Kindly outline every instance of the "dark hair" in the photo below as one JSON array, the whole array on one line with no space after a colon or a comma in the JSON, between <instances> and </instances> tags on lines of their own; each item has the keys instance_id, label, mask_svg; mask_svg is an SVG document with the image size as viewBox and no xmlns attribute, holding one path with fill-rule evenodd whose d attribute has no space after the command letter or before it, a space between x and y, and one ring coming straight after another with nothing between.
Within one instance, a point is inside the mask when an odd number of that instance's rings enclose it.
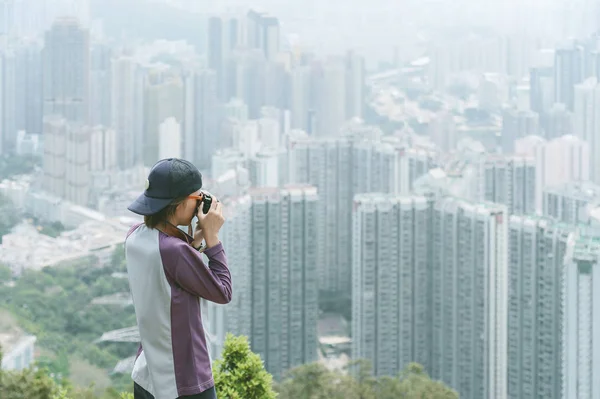
<instances>
[{"instance_id":1,"label":"dark hair","mask_svg":"<svg viewBox=\"0 0 600 399\"><path fill-rule=\"evenodd\" d=\"M177 207L182 203L187 200L188 196L177 198L164 208L155 214L144 216L144 223L148 228L153 229L157 227L160 224L166 221L175 214Z\"/></svg>"}]
</instances>

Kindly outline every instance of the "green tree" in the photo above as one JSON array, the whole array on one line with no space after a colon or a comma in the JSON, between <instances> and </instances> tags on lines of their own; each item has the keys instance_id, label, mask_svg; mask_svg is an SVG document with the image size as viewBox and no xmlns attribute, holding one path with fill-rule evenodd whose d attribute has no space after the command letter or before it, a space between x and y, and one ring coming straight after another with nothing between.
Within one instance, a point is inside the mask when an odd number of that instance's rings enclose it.
<instances>
[{"instance_id":1,"label":"green tree","mask_svg":"<svg viewBox=\"0 0 600 399\"><path fill-rule=\"evenodd\" d=\"M4 265L0 265L0 284L5 283L10 281L13 277L11 269L7 266Z\"/></svg>"},{"instance_id":2,"label":"green tree","mask_svg":"<svg viewBox=\"0 0 600 399\"><path fill-rule=\"evenodd\" d=\"M290 370L282 383L277 388L281 399L437 399L458 399L458 394L440 382L431 380L421 365L412 362L397 376L384 376L377 378L373 375L370 363L365 360L358 360L349 364L347 368L348 374L329 370L319 363L303 365Z\"/></svg>"},{"instance_id":3,"label":"green tree","mask_svg":"<svg viewBox=\"0 0 600 399\"><path fill-rule=\"evenodd\" d=\"M443 382L431 380L429 376L425 371L422 365L415 363L411 363L399 374L399 381L397 393L392 391L394 395L389 397L408 399L459 399L459 394L442 383Z\"/></svg>"},{"instance_id":4,"label":"green tree","mask_svg":"<svg viewBox=\"0 0 600 399\"><path fill-rule=\"evenodd\" d=\"M242 336L236 337L230 334L227 334L221 359L215 361L213 371L216 388L219 398L228 399L276 399L276 394L272 388L272 376L264 369L264 365L259 355L251 352L247 337Z\"/></svg>"},{"instance_id":5,"label":"green tree","mask_svg":"<svg viewBox=\"0 0 600 399\"><path fill-rule=\"evenodd\" d=\"M277 387L281 399L356 399L355 392L352 391L356 386L356 382L352 377L328 370L325 366L319 363L311 363L294 368L289 371L283 381Z\"/></svg>"},{"instance_id":6,"label":"green tree","mask_svg":"<svg viewBox=\"0 0 600 399\"><path fill-rule=\"evenodd\" d=\"M14 371L5 371L0 368L0 391L3 399L20 399L24 398L33 399L50 399L56 393L57 388L53 380L42 370L35 371L31 369L27 369L18 372ZM1 347L0 349L0 365L3 357Z\"/></svg>"},{"instance_id":7,"label":"green tree","mask_svg":"<svg viewBox=\"0 0 600 399\"><path fill-rule=\"evenodd\" d=\"M371 362L364 359L359 359L350 363L347 368L354 377L350 384L351 388L351 395L357 399L374 399L378 398L375 393L378 382L377 378L373 375Z\"/></svg>"}]
</instances>

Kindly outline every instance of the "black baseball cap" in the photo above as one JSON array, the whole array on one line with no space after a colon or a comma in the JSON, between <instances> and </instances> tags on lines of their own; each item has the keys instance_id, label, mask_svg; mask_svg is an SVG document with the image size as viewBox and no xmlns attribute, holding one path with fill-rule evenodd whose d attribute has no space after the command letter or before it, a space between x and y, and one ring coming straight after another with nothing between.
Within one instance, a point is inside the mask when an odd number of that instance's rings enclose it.
<instances>
[{"instance_id":1,"label":"black baseball cap","mask_svg":"<svg viewBox=\"0 0 600 399\"><path fill-rule=\"evenodd\" d=\"M146 182L146 190L127 208L132 212L141 215L152 215L162 210L174 200L178 198L192 194L202 187L202 176L198 169L189 161L176 158L162 159L152 167Z\"/></svg>"}]
</instances>

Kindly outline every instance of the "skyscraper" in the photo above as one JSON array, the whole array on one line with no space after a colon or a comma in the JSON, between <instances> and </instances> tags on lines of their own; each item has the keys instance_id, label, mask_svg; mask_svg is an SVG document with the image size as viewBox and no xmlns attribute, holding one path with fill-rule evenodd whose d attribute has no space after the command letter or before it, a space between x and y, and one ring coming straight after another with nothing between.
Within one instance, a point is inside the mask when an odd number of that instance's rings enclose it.
<instances>
[{"instance_id":1,"label":"skyscraper","mask_svg":"<svg viewBox=\"0 0 600 399\"><path fill-rule=\"evenodd\" d=\"M341 127L347 119L346 110L347 89L346 70L345 60L335 57L331 57L320 64L315 73L315 87L316 135L321 136L335 136L339 135Z\"/></svg>"},{"instance_id":2,"label":"skyscraper","mask_svg":"<svg viewBox=\"0 0 600 399\"><path fill-rule=\"evenodd\" d=\"M258 49L255 49L247 51L238 51L234 56L232 60L232 74L231 78L234 83L234 91L235 97L241 99L247 104L249 117L254 119L260 117L261 106L265 105L266 87L266 82L268 78L266 75L267 67L267 62Z\"/></svg>"},{"instance_id":3,"label":"skyscraper","mask_svg":"<svg viewBox=\"0 0 600 399\"><path fill-rule=\"evenodd\" d=\"M43 160L44 170L43 189L48 192L53 194L63 199L65 195L66 151L66 147L68 124L63 117L50 115L44 118L43 137L44 135L44 151Z\"/></svg>"},{"instance_id":4,"label":"skyscraper","mask_svg":"<svg viewBox=\"0 0 600 399\"><path fill-rule=\"evenodd\" d=\"M476 200L483 201L488 201L503 204L507 206L509 214L532 214L535 212L536 174L535 162L532 158L517 156L509 156L487 155L482 160L479 166L480 168L481 186L480 197Z\"/></svg>"},{"instance_id":5,"label":"skyscraper","mask_svg":"<svg viewBox=\"0 0 600 399\"><path fill-rule=\"evenodd\" d=\"M350 292L351 278L352 202L355 194L372 192L399 193L406 187L408 169L401 166L403 162L402 149L389 144L349 137L327 138L304 137L291 139L289 151L289 181L296 183L314 184L319 190L320 205L317 210L319 227L317 230L318 240L324 244L320 248L319 263L323 265L319 270L319 281L321 290L344 295Z\"/></svg>"},{"instance_id":6,"label":"skyscraper","mask_svg":"<svg viewBox=\"0 0 600 399\"><path fill-rule=\"evenodd\" d=\"M42 127L43 119L43 75L42 52L42 45L36 42L32 42L22 45L15 49L16 64L15 75L16 80L15 84L18 90L16 90L16 130L23 130L31 134L41 134L43 129Z\"/></svg>"},{"instance_id":7,"label":"skyscraper","mask_svg":"<svg viewBox=\"0 0 600 399\"><path fill-rule=\"evenodd\" d=\"M217 74L217 92L220 100L224 102L229 101L232 93L231 83L226 79L227 75L227 68L232 54L235 49L240 43L241 38L240 25L240 21L237 17L219 16L213 16L208 19L208 37L207 66Z\"/></svg>"},{"instance_id":8,"label":"skyscraper","mask_svg":"<svg viewBox=\"0 0 600 399\"><path fill-rule=\"evenodd\" d=\"M44 119L44 173L43 188L48 192L62 199L84 206L88 206L90 183L91 157L91 146L92 129L77 123L70 123L64 118L57 116L49 116ZM98 151L103 149L94 148Z\"/></svg>"},{"instance_id":9,"label":"skyscraper","mask_svg":"<svg viewBox=\"0 0 600 399\"><path fill-rule=\"evenodd\" d=\"M214 192L224 202L227 221L220 232L220 237L226 251L229 264L234 265L231 269L232 279L235 283L235 292L230 303L226 306L216 304L212 302L207 303L208 311L202 315L206 321L211 343L211 355L213 359L220 357L221 352L226 333L230 332L237 335L243 335L251 337L252 325L252 256L251 235L252 223L251 219L252 203L250 195L243 195L238 197L224 196L220 193Z\"/></svg>"},{"instance_id":10,"label":"skyscraper","mask_svg":"<svg viewBox=\"0 0 600 399\"><path fill-rule=\"evenodd\" d=\"M98 43L91 47L90 78L90 116L89 125L94 126L99 125L110 126L112 109L111 104L111 86L112 70L111 66L112 52L111 48L107 45Z\"/></svg>"},{"instance_id":11,"label":"skyscraper","mask_svg":"<svg viewBox=\"0 0 600 399\"><path fill-rule=\"evenodd\" d=\"M584 49L580 46L574 44L565 48L557 49L555 53L554 76L555 102L562 103L566 105L568 109L572 111L574 107L574 85L581 83L584 79Z\"/></svg>"},{"instance_id":12,"label":"skyscraper","mask_svg":"<svg viewBox=\"0 0 600 399\"><path fill-rule=\"evenodd\" d=\"M596 204L600 198L600 185L595 184L588 181L570 181L560 185L545 188L543 192L543 205L542 209L543 215L558 221L571 224L588 223L590 215L590 206Z\"/></svg>"},{"instance_id":13,"label":"skyscraper","mask_svg":"<svg viewBox=\"0 0 600 399\"><path fill-rule=\"evenodd\" d=\"M554 74L553 76L554 68L546 66L544 67L534 67L530 69L530 109L542 116L548 110L552 103L554 103L553 82Z\"/></svg>"},{"instance_id":14,"label":"skyscraper","mask_svg":"<svg viewBox=\"0 0 600 399\"><path fill-rule=\"evenodd\" d=\"M181 125L172 117L168 117L159 127L159 159L174 158L182 158L182 142Z\"/></svg>"},{"instance_id":15,"label":"skyscraper","mask_svg":"<svg viewBox=\"0 0 600 399\"><path fill-rule=\"evenodd\" d=\"M0 51L0 153L4 153L15 149L17 135L16 122L16 115L17 111L16 102L17 98L16 73L16 59L13 51Z\"/></svg>"},{"instance_id":16,"label":"skyscraper","mask_svg":"<svg viewBox=\"0 0 600 399\"><path fill-rule=\"evenodd\" d=\"M506 398L508 269L506 252L508 227L506 206L470 202L447 196L427 193L423 196L399 196L376 194L356 195L354 204L352 265L353 269L353 357L366 357L373 362L378 375L394 375L413 360L423 363L433 378L441 380L458 391L465 398Z\"/></svg>"},{"instance_id":17,"label":"skyscraper","mask_svg":"<svg viewBox=\"0 0 600 399\"><path fill-rule=\"evenodd\" d=\"M572 135L567 135L548 141L536 136L529 136L518 141L516 145L517 152L533 158L535 163L535 212L541 212L543 205L543 192L545 187L552 187L575 181L589 181L589 147L586 142Z\"/></svg>"},{"instance_id":18,"label":"skyscraper","mask_svg":"<svg viewBox=\"0 0 600 399\"><path fill-rule=\"evenodd\" d=\"M120 56L111 60L111 126L115 129L118 138L117 143L118 162L121 169L127 169L142 163L143 147L142 149L143 140L144 100L143 102L144 90L143 76L138 65L133 58L126 56Z\"/></svg>"},{"instance_id":19,"label":"skyscraper","mask_svg":"<svg viewBox=\"0 0 600 399\"><path fill-rule=\"evenodd\" d=\"M358 195L354 199L353 221L352 278L352 334L353 338L352 353L353 358L364 358L373 362L373 370L376 375L394 375L409 363L414 361L424 365L427 370L430 362L431 338L431 310L429 299L431 294L430 267L431 215L432 200L422 197L404 197L375 193Z\"/></svg>"},{"instance_id":20,"label":"skyscraper","mask_svg":"<svg viewBox=\"0 0 600 399\"><path fill-rule=\"evenodd\" d=\"M308 362L316 361L317 355L318 279L317 272L317 254L315 250L320 244L315 234L317 226L317 189L310 186L289 186L284 189L255 189L251 191L252 201L251 229L252 265L250 276L251 286L250 302L252 315L250 337L252 349L261 355L267 369L276 378L280 378L285 370Z\"/></svg>"},{"instance_id":21,"label":"skyscraper","mask_svg":"<svg viewBox=\"0 0 600 399\"><path fill-rule=\"evenodd\" d=\"M545 138L549 140L567 135L571 135L574 133L573 122L573 113L567 109L565 105L560 103L555 103L549 111L543 116L542 123Z\"/></svg>"},{"instance_id":22,"label":"skyscraper","mask_svg":"<svg viewBox=\"0 0 600 399\"><path fill-rule=\"evenodd\" d=\"M307 66L296 66L290 73L290 100L289 102L291 114L291 127L295 129L300 129L305 131L309 130L310 123L309 118L309 111L311 108L311 83L312 69Z\"/></svg>"},{"instance_id":23,"label":"skyscraper","mask_svg":"<svg viewBox=\"0 0 600 399\"><path fill-rule=\"evenodd\" d=\"M365 90L365 61L363 57L353 52L349 52L346 56L346 117L351 118L356 117L363 118L364 114Z\"/></svg>"},{"instance_id":24,"label":"skyscraper","mask_svg":"<svg viewBox=\"0 0 600 399\"><path fill-rule=\"evenodd\" d=\"M89 33L81 27L76 19L68 18L62 18L57 20L46 34L43 55L44 76L43 81L44 115L60 115L71 121L87 123L89 119L89 66L90 54Z\"/></svg>"},{"instance_id":25,"label":"skyscraper","mask_svg":"<svg viewBox=\"0 0 600 399\"><path fill-rule=\"evenodd\" d=\"M90 128L77 123L76 125L70 125L67 130L66 145L65 168L65 190L64 199L82 206L88 206L90 186L91 132Z\"/></svg>"},{"instance_id":26,"label":"skyscraper","mask_svg":"<svg viewBox=\"0 0 600 399\"><path fill-rule=\"evenodd\" d=\"M180 123L184 120L184 86L182 78L177 71L169 69L164 71L160 70L153 71L146 79L145 86L144 111L144 120L143 155L144 165L151 166L155 164L159 159L159 126L166 118L173 117Z\"/></svg>"},{"instance_id":27,"label":"skyscraper","mask_svg":"<svg viewBox=\"0 0 600 399\"><path fill-rule=\"evenodd\" d=\"M200 168L209 168L212 156L220 146L219 135L219 120L218 84L216 71L210 70L194 70L185 79L185 110L183 144L184 156Z\"/></svg>"},{"instance_id":28,"label":"skyscraper","mask_svg":"<svg viewBox=\"0 0 600 399\"><path fill-rule=\"evenodd\" d=\"M533 216L511 216L509 228L509 245L508 350L508 397L513 398L540 397L551 399L562 399L561 390L562 369L561 358L561 287L563 263L571 227L554 221Z\"/></svg>"},{"instance_id":29,"label":"skyscraper","mask_svg":"<svg viewBox=\"0 0 600 399\"><path fill-rule=\"evenodd\" d=\"M562 326L562 387L563 397L576 399L589 398L597 398L600 394L600 346L598 342L600 335L600 309L597 305L600 301L600 240L597 235L593 234L578 233L571 236L568 243L564 267L562 293L563 308L562 315L563 319Z\"/></svg>"},{"instance_id":30,"label":"skyscraper","mask_svg":"<svg viewBox=\"0 0 600 399\"><path fill-rule=\"evenodd\" d=\"M588 143L590 150L589 162L590 180L600 184L600 134L598 133L600 130L600 82L593 76L582 83L575 86L574 91L574 100L573 121L574 131L577 136Z\"/></svg>"},{"instance_id":31,"label":"skyscraper","mask_svg":"<svg viewBox=\"0 0 600 399\"><path fill-rule=\"evenodd\" d=\"M431 243L433 256L431 269L432 311L432 346L430 370L432 376L443 381L460 392L461 398L506 399L507 331L508 268L506 254L508 226L506 209L503 205L471 203L449 197L436 201L433 214Z\"/></svg>"},{"instance_id":32,"label":"skyscraper","mask_svg":"<svg viewBox=\"0 0 600 399\"><path fill-rule=\"evenodd\" d=\"M250 49L259 49L267 60L274 60L280 49L280 27L278 19L256 11L254 10L250 10L247 15L247 44Z\"/></svg>"},{"instance_id":33,"label":"skyscraper","mask_svg":"<svg viewBox=\"0 0 600 399\"><path fill-rule=\"evenodd\" d=\"M502 113L502 123L501 142L502 152L505 154L510 154L514 152L514 144L516 140L529 135L535 135L539 133L539 115L532 111L519 111L516 109L505 109Z\"/></svg>"}]
</instances>

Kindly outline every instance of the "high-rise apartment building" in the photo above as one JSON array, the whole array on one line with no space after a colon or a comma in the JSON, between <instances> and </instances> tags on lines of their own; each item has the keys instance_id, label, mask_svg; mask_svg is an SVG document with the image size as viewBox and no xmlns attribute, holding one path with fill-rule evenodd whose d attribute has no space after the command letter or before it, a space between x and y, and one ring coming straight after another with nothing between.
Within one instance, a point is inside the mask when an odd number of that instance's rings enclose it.
<instances>
[{"instance_id":1,"label":"high-rise apartment building","mask_svg":"<svg viewBox=\"0 0 600 399\"><path fill-rule=\"evenodd\" d=\"M254 10L250 10L247 15L247 35L246 40L247 46L251 49L259 49L267 60L274 60L280 50L280 27L279 20L276 18Z\"/></svg>"},{"instance_id":2,"label":"high-rise apartment building","mask_svg":"<svg viewBox=\"0 0 600 399\"><path fill-rule=\"evenodd\" d=\"M269 148L265 148L258 152L249 162L250 179L254 187L278 187L283 180L283 171L280 171L280 167L282 163L283 155L282 151Z\"/></svg>"},{"instance_id":3,"label":"high-rise apartment building","mask_svg":"<svg viewBox=\"0 0 600 399\"><path fill-rule=\"evenodd\" d=\"M176 158L182 158L182 138L181 125L172 116L159 125L159 159Z\"/></svg>"},{"instance_id":4,"label":"high-rise apartment building","mask_svg":"<svg viewBox=\"0 0 600 399\"><path fill-rule=\"evenodd\" d=\"M530 109L535 112L541 115L548 111L554 102L554 69L550 66L541 66L537 67L530 68Z\"/></svg>"},{"instance_id":5,"label":"high-rise apartment building","mask_svg":"<svg viewBox=\"0 0 600 399\"><path fill-rule=\"evenodd\" d=\"M23 130L29 134L42 134L43 112L43 79L42 44L35 42L30 42L22 45L15 49L16 64L15 73L16 98L15 102L16 120L16 130Z\"/></svg>"},{"instance_id":6,"label":"high-rise apartment building","mask_svg":"<svg viewBox=\"0 0 600 399\"><path fill-rule=\"evenodd\" d=\"M364 106L366 89L365 84L365 61L363 57L353 52L349 52L346 56L346 117L349 118L355 118L353 117L363 118L364 114Z\"/></svg>"},{"instance_id":7,"label":"high-rise apartment building","mask_svg":"<svg viewBox=\"0 0 600 399\"><path fill-rule=\"evenodd\" d=\"M89 206L97 200L89 197L92 186L92 175L115 173L117 162L116 131L101 126L91 127L78 123L70 122L65 118L51 115L44 118L44 152L43 156L44 168L42 187L45 191L67 201L83 206Z\"/></svg>"},{"instance_id":8,"label":"high-rise apartment building","mask_svg":"<svg viewBox=\"0 0 600 399\"><path fill-rule=\"evenodd\" d=\"M117 135L115 130L101 126L95 126L91 128L90 145L90 172L113 172L118 169L117 148Z\"/></svg>"},{"instance_id":9,"label":"high-rise apartment building","mask_svg":"<svg viewBox=\"0 0 600 399\"><path fill-rule=\"evenodd\" d=\"M542 210L544 216L548 217L561 222L571 224L588 223L590 215L590 206L597 204L600 199L600 185L595 184L588 181L579 182L577 181L572 181L560 185L546 188L543 192L543 203Z\"/></svg>"},{"instance_id":10,"label":"high-rise apartment building","mask_svg":"<svg viewBox=\"0 0 600 399\"><path fill-rule=\"evenodd\" d=\"M317 357L318 279L317 268L319 264L316 249L320 244L316 236L318 200L316 187L297 185L284 188L260 188L251 190L252 203L251 220L251 271L249 277L251 292L249 298L251 309L251 324L250 337L252 349L261 355L267 370L273 374L275 378L280 378L285 370L309 362L315 361Z\"/></svg>"},{"instance_id":11,"label":"high-rise apartment building","mask_svg":"<svg viewBox=\"0 0 600 399\"><path fill-rule=\"evenodd\" d=\"M311 124L309 117L312 103L311 98L311 85L312 69L308 66L297 66L290 71L290 98L289 105L291 113L291 127L294 129L300 129L308 132Z\"/></svg>"},{"instance_id":12,"label":"high-rise apartment building","mask_svg":"<svg viewBox=\"0 0 600 399\"><path fill-rule=\"evenodd\" d=\"M575 135L588 143L590 151L589 162L590 180L596 183L600 184L600 134L598 133L600 130L600 82L593 76L582 83L575 86L574 93L573 123Z\"/></svg>"},{"instance_id":13,"label":"high-rise apartment building","mask_svg":"<svg viewBox=\"0 0 600 399\"><path fill-rule=\"evenodd\" d=\"M137 63L132 57L121 55L111 60L111 125L115 130L118 138L117 145L118 161L120 169L128 169L143 162L143 152L144 92L144 85L143 76Z\"/></svg>"},{"instance_id":14,"label":"high-rise apartment building","mask_svg":"<svg viewBox=\"0 0 600 399\"><path fill-rule=\"evenodd\" d=\"M555 102L562 103L566 105L571 112L574 108L574 86L582 82L585 78L584 49L580 45L573 44L568 47L557 49L555 53L554 76Z\"/></svg>"},{"instance_id":15,"label":"high-rise apartment building","mask_svg":"<svg viewBox=\"0 0 600 399\"><path fill-rule=\"evenodd\" d=\"M436 201L433 212L431 241L433 257L430 270L432 296L431 300L432 346L430 365L430 374L443 381L460 392L461 398L484 398L493 399L506 398L507 343L507 328L508 268L506 252L508 228L507 207L493 204L472 203L448 197Z\"/></svg>"},{"instance_id":16,"label":"high-rise apartment building","mask_svg":"<svg viewBox=\"0 0 600 399\"><path fill-rule=\"evenodd\" d=\"M338 136L343 125L347 119L346 110L347 90L346 67L345 60L340 58L331 57L320 64L315 71L314 79L315 85L315 103L316 119L315 132L317 136Z\"/></svg>"},{"instance_id":17,"label":"high-rise apartment building","mask_svg":"<svg viewBox=\"0 0 600 399\"><path fill-rule=\"evenodd\" d=\"M260 118L261 107L265 105L267 82L271 77L267 76L267 67L268 63L259 49L251 49L253 50L238 51L232 56L232 60L228 69L229 73L228 79L232 85L232 96L241 99L248 107L248 114L250 118Z\"/></svg>"},{"instance_id":18,"label":"high-rise apartment building","mask_svg":"<svg viewBox=\"0 0 600 399\"><path fill-rule=\"evenodd\" d=\"M173 117L180 123L184 120L184 86L182 78L177 71L169 69L167 70L159 70L153 71L146 77L144 103L144 120L143 155L144 165L151 166L155 164L159 159L159 126L166 118Z\"/></svg>"},{"instance_id":19,"label":"high-rise apartment building","mask_svg":"<svg viewBox=\"0 0 600 399\"><path fill-rule=\"evenodd\" d=\"M318 187L321 204L317 210L319 217L318 240L323 243L318 263L324 266L319 269L321 290L345 294L349 292L351 284L351 234L352 202L355 194L373 192L395 193L406 192L408 168L402 166L406 160L402 158L402 148L398 148L390 144L350 137L328 138L317 138L306 136L292 139L289 144L289 182L311 184Z\"/></svg>"},{"instance_id":20,"label":"high-rise apartment building","mask_svg":"<svg viewBox=\"0 0 600 399\"><path fill-rule=\"evenodd\" d=\"M226 252L229 264L236 265L230 269L235 286L234 294L231 301L227 306L216 304L211 302L207 303L207 312L203 314L211 343L211 355L213 359L220 357L226 333L230 332L234 334L251 337L252 327L252 247L251 242L252 218L252 201L250 195L243 195L239 197L227 197L218 192L214 192L224 204L225 216L227 220L220 232L220 237Z\"/></svg>"},{"instance_id":21,"label":"high-rise apartment building","mask_svg":"<svg viewBox=\"0 0 600 399\"><path fill-rule=\"evenodd\" d=\"M0 153L5 153L16 148L17 129L16 120L16 114L17 110L16 105L17 94L16 77L16 58L13 51L8 50L6 51L0 51L0 144Z\"/></svg>"},{"instance_id":22,"label":"high-rise apartment building","mask_svg":"<svg viewBox=\"0 0 600 399\"><path fill-rule=\"evenodd\" d=\"M87 123L89 119L89 99L90 47L88 31L81 27L76 19L68 18L62 18L57 20L46 34L43 55L43 62L44 70L43 85L44 115L58 115L75 122Z\"/></svg>"},{"instance_id":23,"label":"high-rise apartment building","mask_svg":"<svg viewBox=\"0 0 600 399\"><path fill-rule=\"evenodd\" d=\"M501 205L468 202L451 197L430 195L401 197L379 193L355 196L353 254L353 357L365 357L373 362L378 375L394 375L413 360L423 363L432 377L441 380L458 391L463 398L506 398L508 267L506 254L508 223L506 207Z\"/></svg>"},{"instance_id":24,"label":"high-rise apartment building","mask_svg":"<svg viewBox=\"0 0 600 399\"><path fill-rule=\"evenodd\" d=\"M597 235L581 233L571 236L568 243L563 272L562 299L563 303L562 321L562 386L563 398L575 399L592 398L600 398L600 345L598 341L600 337L600 309L597 305L600 301L600 241Z\"/></svg>"},{"instance_id":25,"label":"high-rise apartment building","mask_svg":"<svg viewBox=\"0 0 600 399\"><path fill-rule=\"evenodd\" d=\"M89 127L78 124L68 125L66 139L65 174L65 186L64 199L79 205L88 206L90 187L91 131Z\"/></svg>"},{"instance_id":26,"label":"high-rise apartment building","mask_svg":"<svg viewBox=\"0 0 600 399\"><path fill-rule=\"evenodd\" d=\"M542 211L543 205L543 193L545 188L559 186L571 182L589 181L589 160L590 156L588 143L575 136L569 135L547 141L537 136L529 136L516 142L516 153L533 158L535 163L535 209L538 213Z\"/></svg>"},{"instance_id":27,"label":"high-rise apartment building","mask_svg":"<svg viewBox=\"0 0 600 399\"><path fill-rule=\"evenodd\" d=\"M237 17L221 16L213 16L208 19L208 36L207 66L217 74L217 93L220 100L224 102L229 101L233 92L231 83L226 79L228 66L232 53L241 42L242 36L241 22Z\"/></svg>"},{"instance_id":28,"label":"high-rise apartment building","mask_svg":"<svg viewBox=\"0 0 600 399\"><path fill-rule=\"evenodd\" d=\"M89 91L90 109L90 115L89 124L92 126L101 125L109 127L112 121L111 116L112 106L111 108L112 90L111 84L112 74L112 67L111 63L112 57L112 48L108 45L101 42L91 46L90 55L90 69L89 73L90 83Z\"/></svg>"},{"instance_id":29,"label":"high-rise apartment building","mask_svg":"<svg viewBox=\"0 0 600 399\"><path fill-rule=\"evenodd\" d=\"M479 183L480 185L478 201L488 201L503 204L507 206L509 214L533 214L535 211L536 171L534 160L528 157L514 156L500 156L491 154L483 157L479 165Z\"/></svg>"},{"instance_id":30,"label":"high-rise apartment building","mask_svg":"<svg viewBox=\"0 0 600 399\"><path fill-rule=\"evenodd\" d=\"M415 361L428 368L430 361L431 337L431 309L429 301L431 293L430 269L431 216L432 201L425 197L404 197L376 193L358 195L354 198L352 257L352 358L364 358L373 362L373 370L376 375L394 375L409 363Z\"/></svg>"},{"instance_id":31,"label":"high-rise apartment building","mask_svg":"<svg viewBox=\"0 0 600 399\"><path fill-rule=\"evenodd\" d=\"M567 243L572 227L552 220L531 216L510 216L508 255L509 259L508 332L508 398L541 397L551 399L561 399L562 354L561 345L561 306L562 272Z\"/></svg>"},{"instance_id":32,"label":"high-rise apartment building","mask_svg":"<svg viewBox=\"0 0 600 399\"><path fill-rule=\"evenodd\" d=\"M567 109L565 105L560 103L555 103L541 119L541 123L544 132L544 136L548 141L562 136L574 134L573 119L573 113Z\"/></svg>"},{"instance_id":33,"label":"high-rise apartment building","mask_svg":"<svg viewBox=\"0 0 600 399\"><path fill-rule=\"evenodd\" d=\"M183 155L200 168L209 168L211 163L211 157L220 146L219 136L219 124L218 75L214 70L196 70L185 78L185 110L183 142Z\"/></svg>"},{"instance_id":34,"label":"high-rise apartment building","mask_svg":"<svg viewBox=\"0 0 600 399\"><path fill-rule=\"evenodd\" d=\"M65 197L66 150L67 132L69 128L67 121L63 118L58 116L48 116L44 118L44 127L43 131L44 141L44 151L43 160L44 170L43 189L61 198Z\"/></svg>"},{"instance_id":35,"label":"high-rise apartment building","mask_svg":"<svg viewBox=\"0 0 600 399\"><path fill-rule=\"evenodd\" d=\"M515 141L523 137L530 135L537 135L539 132L539 115L532 111L520 111L516 109L505 109L502 113L502 123L501 142L502 152L507 155L513 153Z\"/></svg>"}]
</instances>

